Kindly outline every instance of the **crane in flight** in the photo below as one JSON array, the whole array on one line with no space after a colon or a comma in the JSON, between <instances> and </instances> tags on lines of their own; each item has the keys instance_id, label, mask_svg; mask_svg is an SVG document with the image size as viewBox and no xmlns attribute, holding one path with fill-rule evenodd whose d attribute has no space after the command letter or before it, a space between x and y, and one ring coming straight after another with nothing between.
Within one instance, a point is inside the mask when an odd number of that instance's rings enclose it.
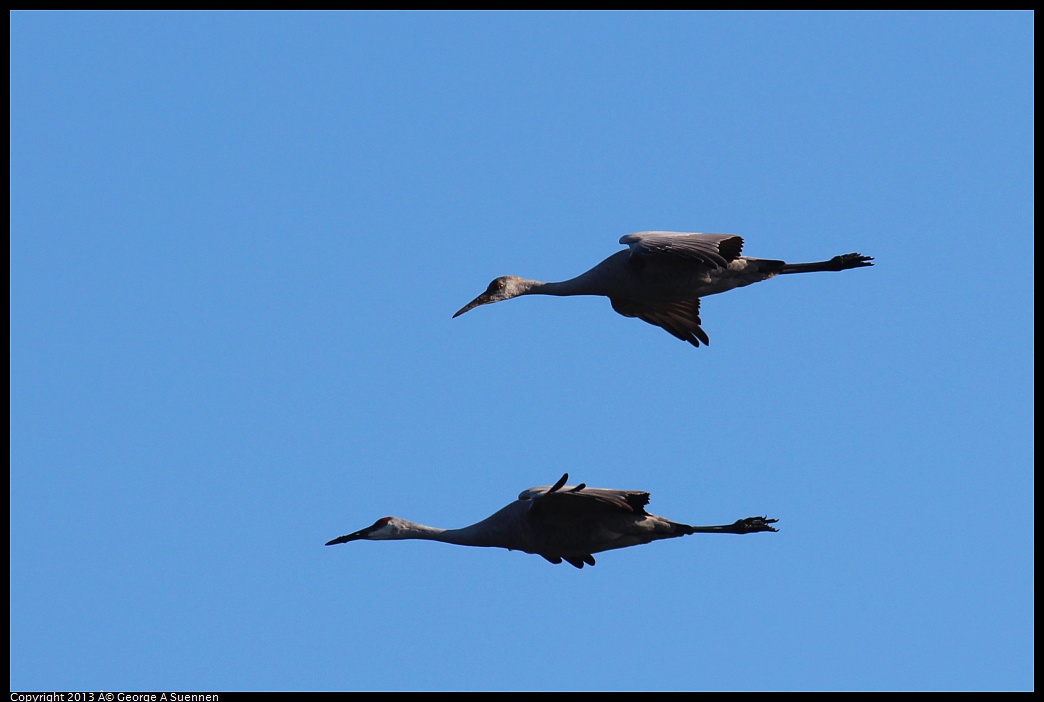
<instances>
[{"instance_id":1,"label":"crane in flight","mask_svg":"<svg viewBox=\"0 0 1044 702\"><path fill-rule=\"evenodd\" d=\"M327 542L328 546L359 540L388 540L421 539L460 545L504 548L538 555L555 564L565 561L578 568L595 564L594 553L649 543L653 541L699 533L726 534L743 534L778 531L770 525L779 520L762 517L749 517L727 525L711 526L691 526L648 513L645 508L649 501L648 492L565 485L569 474L565 474L552 486L540 486L523 491L516 500L482 521L460 529L444 529L427 526L396 517L383 517L370 526Z\"/></svg>"},{"instance_id":2,"label":"crane in flight","mask_svg":"<svg viewBox=\"0 0 1044 702\"><path fill-rule=\"evenodd\" d=\"M476 307L524 295L538 294L555 296L598 295L608 297L614 310L625 317L635 317L664 329L674 336L695 346L709 345L709 336L701 329L700 298L788 274L827 271L839 271L873 265L872 258L856 253L839 255L825 261L806 263L787 263L781 260L753 258L741 255L743 239L738 235L649 231L625 235L619 240L629 248L619 251L579 276L562 282L543 282L512 276L498 277L491 282L485 291L454 314L454 318Z\"/></svg>"}]
</instances>

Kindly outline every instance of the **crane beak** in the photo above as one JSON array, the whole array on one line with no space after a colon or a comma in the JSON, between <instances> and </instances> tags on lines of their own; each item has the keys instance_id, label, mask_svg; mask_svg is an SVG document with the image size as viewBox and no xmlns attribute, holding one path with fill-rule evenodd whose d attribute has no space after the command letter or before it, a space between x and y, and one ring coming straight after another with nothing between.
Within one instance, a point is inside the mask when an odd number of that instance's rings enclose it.
<instances>
[{"instance_id":1,"label":"crane beak","mask_svg":"<svg viewBox=\"0 0 1044 702\"><path fill-rule=\"evenodd\" d=\"M344 535L329 541L325 545L327 546L340 544L349 542L350 541L357 540L361 538L358 533L352 533L354 534Z\"/></svg>"},{"instance_id":2,"label":"crane beak","mask_svg":"<svg viewBox=\"0 0 1044 702\"><path fill-rule=\"evenodd\" d=\"M345 543L366 538L368 533L374 528L372 527L365 528L356 532L335 538L325 544L327 546Z\"/></svg>"},{"instance_id":3,"label":"crane beak","mask_svg":"<svg viewBox=\"0 0 1044 702\"><path fill-rule=\"evenodd\" d=\"M394 530L385 529L394 518L390 517L383 517L370 526L352 533L338 537L326 543L327 546L345 543L356 540L367 539L395 538L397 537L387 535L390 530L394 535ZM384 536L374 536L375 532L377 534L384 534Z\"/></svg>"},{"instance_id":4,"label":"crane beak","mask_svg":"<svg viewBox=\"0 0 1044 702\"><path fill-rule=\"evenodd\" d=\"M482 293L477 297L462 308L453 315L453 319L476 307L493 302L494 301L488 293Z\"/></svg>"}]
</instances>

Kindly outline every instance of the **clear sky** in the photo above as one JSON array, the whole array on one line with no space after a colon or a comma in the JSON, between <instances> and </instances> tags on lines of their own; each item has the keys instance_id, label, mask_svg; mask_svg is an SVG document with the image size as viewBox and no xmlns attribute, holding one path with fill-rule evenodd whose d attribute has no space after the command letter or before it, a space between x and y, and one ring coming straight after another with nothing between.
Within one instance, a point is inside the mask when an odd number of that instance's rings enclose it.
<instances>
[{"instance_id":1,"label":"clear sky","mask_svg":"<svg viewBox=\"0 0 1044 702\"><path fill-rule=\"evenodd\" d=\"M11 16L10 248L11 686L13 690L1031 690L1034 686L1033 314L1034 16L1028 13L595 13L16 13ZM450 316L501 274L562 281L618 250L621 234L650 229L739 233L748 255L809 262L852 251L874 256L875 268L781 278L703 300L702 317L712 345L697 350L650 325L615 314L605 298L526 297ZM412 541L322 545L388 514L444 528L468 525L565 472L592 486L649 490L651 512L698 525L763 514L780 519L778 534L690 537L601 554L583 571L523 553Z\"/></svg>"}]
</instances>

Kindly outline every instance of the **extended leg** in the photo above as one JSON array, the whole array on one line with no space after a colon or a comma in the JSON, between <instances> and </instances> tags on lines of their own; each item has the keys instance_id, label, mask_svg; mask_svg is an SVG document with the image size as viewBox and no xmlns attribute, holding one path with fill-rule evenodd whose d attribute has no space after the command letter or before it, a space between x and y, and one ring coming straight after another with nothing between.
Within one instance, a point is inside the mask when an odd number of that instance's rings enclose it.
<instances>
[{"instance_id":1,"label":"extended leg","mask_svg":"<svg viewBox=\"0 0 1044 702\"><path fill-rule=\"evenodd\" d=\"M828 261L805 263L785 264L778 272L782 274L829 271L839 271L861 267L872 266L872 257L865 256L857 253L851 253L833 257Z\"/></svg>"},{"instance_id":2,"label":"extended leg","mask_svg":"<svg viewBox=\"0 0 1044 702\"><path fill-rule=\"evenodd\" d=\"M752 517L738 520L734 523L729 525L709 526L690 526L691 531L688 533L719 533L742 534L761 532L774 532L779 531L770 525L779 521L776 519L770 519L763 517Z\"/></svg>"}]
</instances>

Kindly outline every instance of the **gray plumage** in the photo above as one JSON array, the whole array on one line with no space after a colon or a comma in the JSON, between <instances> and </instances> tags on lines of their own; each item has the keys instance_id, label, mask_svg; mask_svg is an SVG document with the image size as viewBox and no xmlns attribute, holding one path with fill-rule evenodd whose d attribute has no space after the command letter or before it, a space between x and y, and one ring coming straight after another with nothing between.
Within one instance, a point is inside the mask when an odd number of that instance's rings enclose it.
<instances>
[{"instance_id":1,"label":"gray plumage","mask_svg":"<svg viewBox=\"0 0 1044 702\"><path fill-rule=\"evenodd\" d=\"M789 264L780 260L751 258L741 255L743 239L737 235L669 232L640 232L623 236L619 241L629 249L617 252L586 272L567 281L546 283L512 276L499 277L491 282L486 291L456 313L456 317L478 306L529 294L564 296L581 295L599 295L608 297L614 310L624 316L635 317L664 329L674 336L696 346L709 344L709 338L701 327L700 298L769 279L777 275L824 271L838 271L873 265L872 258L856 253L844 254L822 262Z\"/></svg>"},{"instance_id":2,"label":"gray plumage","mask_svg":"<svg viewBox=\"0 0 1044 702\"><path fill-rule=\"evenodd\" d=\"M565 561L578 568L596 564L592 554L697 533L741 534L778 531L770 525L778 521L764 517L752 517L721 526L695 526L674 522L646 512L650 493L640 491L590 488L584 485L568 486L566 473L555 485L536 487L522 492L516 501L476 524L458 529L438 529L395 517L383 517L369 527L331 540L326 545L334 545L357 540L386 540L421 539L461 545L504 548L538 555L555 564Z\"/></svg>"}]
</instances>

